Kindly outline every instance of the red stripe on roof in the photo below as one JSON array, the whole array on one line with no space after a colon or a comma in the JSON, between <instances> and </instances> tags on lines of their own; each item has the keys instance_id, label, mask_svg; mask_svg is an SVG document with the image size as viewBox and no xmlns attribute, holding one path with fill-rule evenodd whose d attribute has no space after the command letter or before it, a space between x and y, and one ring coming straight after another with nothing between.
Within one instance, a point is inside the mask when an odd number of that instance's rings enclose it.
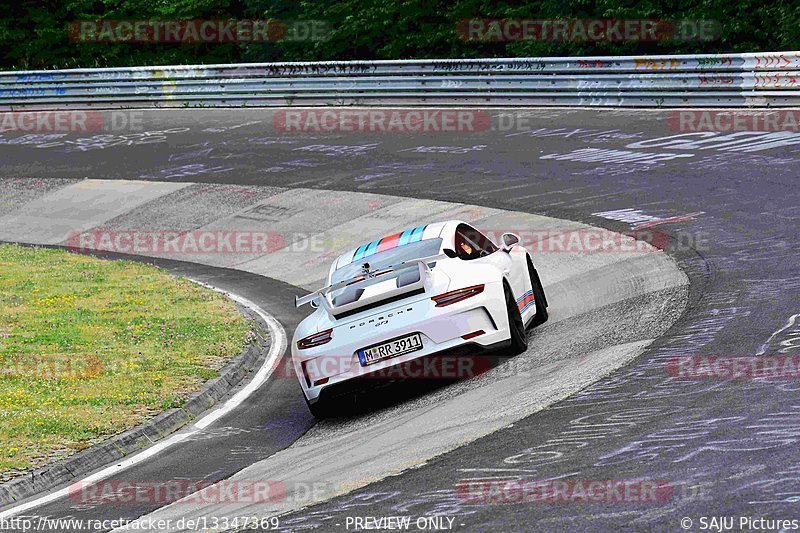
<instances>
[{"instance_id":1,"label":"red stripe on roof","mask_svg":"<svg viewBox=\"0 0 800 533\"><path fill-rule=\"evenodd\" d=\"M399 238L402 232L389 236L383 238L378 245L377 252L380 252L397 247Z\"/></svg>"}]
</instances>

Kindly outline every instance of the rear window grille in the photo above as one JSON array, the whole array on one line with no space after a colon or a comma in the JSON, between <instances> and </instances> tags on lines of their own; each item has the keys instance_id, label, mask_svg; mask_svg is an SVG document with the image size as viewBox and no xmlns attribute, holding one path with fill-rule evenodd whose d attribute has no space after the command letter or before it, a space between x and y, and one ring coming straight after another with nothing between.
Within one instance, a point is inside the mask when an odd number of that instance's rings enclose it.
<instances>
[{"instance_id":1,"label":"rear window grille","mask_svg":"<svg viewBox=\"0 0 800 533\"><path fill-rule=\"evenodd\" d=\"M369 310L374 308L379 307L425 293L425 289L422 287L413 291L395 296L384 300L379 301L357 308L334 315L335 319L340 319Z\"/></svg>"}]
</instances>

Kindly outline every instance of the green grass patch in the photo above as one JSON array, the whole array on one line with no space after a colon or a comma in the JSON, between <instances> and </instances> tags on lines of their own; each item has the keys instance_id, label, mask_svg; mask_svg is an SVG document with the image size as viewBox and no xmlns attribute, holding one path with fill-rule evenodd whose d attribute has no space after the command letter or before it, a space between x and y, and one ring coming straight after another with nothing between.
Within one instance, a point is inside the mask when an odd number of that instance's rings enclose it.
<instances>
[{"instance_id":1,"label":"green grass patch","mask_svg":"<svg viewBox=\"0 0 800 533\"><path fill-rule=\"evenodd\" d=\"M249 339L250 324L224 296L152 266L126 261L106 261L57 250L0 245L0 473L3 479L70 454L134 426L160 411L183 405L188 394L199 389L231 359L239 354Z\"/></svg>"}]
</instances>

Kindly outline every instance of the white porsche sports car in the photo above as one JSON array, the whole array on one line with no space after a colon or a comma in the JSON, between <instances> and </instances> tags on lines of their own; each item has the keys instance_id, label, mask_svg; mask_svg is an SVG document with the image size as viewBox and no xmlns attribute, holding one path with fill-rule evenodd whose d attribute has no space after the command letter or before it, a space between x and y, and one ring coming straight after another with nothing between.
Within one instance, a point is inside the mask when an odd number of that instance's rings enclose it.
<instances>
[{"instance_id":1,"label":"white porsche sports car","mask_svg":"<svg viewBox=\"0 0 800 533\"><path fill-rule=\"evenodd\" d=\"M320 419L332 415L332 399L352 390L353 381L375 372L434 354L439 354L468 345L476 350L507 348L513 355L527 348L526 328L543 323L548 319L546 296L529 253L521 246L517 234L503 233L499 247L479 231L462 221L448 221L417 227L367 243L340 256L331 266L327 286L303 297L296 297L296 307L310 303L316 310L298 325L291 345L293 365L311 412Z\"/></svg>"}]
</instances>

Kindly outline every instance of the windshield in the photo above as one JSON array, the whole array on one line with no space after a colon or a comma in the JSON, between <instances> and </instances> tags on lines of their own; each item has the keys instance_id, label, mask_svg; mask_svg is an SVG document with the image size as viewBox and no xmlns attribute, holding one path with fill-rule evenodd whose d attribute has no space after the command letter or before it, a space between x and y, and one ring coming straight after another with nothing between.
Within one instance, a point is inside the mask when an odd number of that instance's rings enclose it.
<instances>
[{"instance_id":1,"label":"windshield","mask_svg":"<svg viewBox=\"0 0 800 533\"><path fill-rule=\"evenodd\" d=\"M340 268L333 272L331 279L331 285L355 277L360 274L364 263L369 263L371 269L383 268L407 261L437 255L441 248L442 238L434 238L420 241L395 248L374 254Z\"/></svg>"}]
</instances>

